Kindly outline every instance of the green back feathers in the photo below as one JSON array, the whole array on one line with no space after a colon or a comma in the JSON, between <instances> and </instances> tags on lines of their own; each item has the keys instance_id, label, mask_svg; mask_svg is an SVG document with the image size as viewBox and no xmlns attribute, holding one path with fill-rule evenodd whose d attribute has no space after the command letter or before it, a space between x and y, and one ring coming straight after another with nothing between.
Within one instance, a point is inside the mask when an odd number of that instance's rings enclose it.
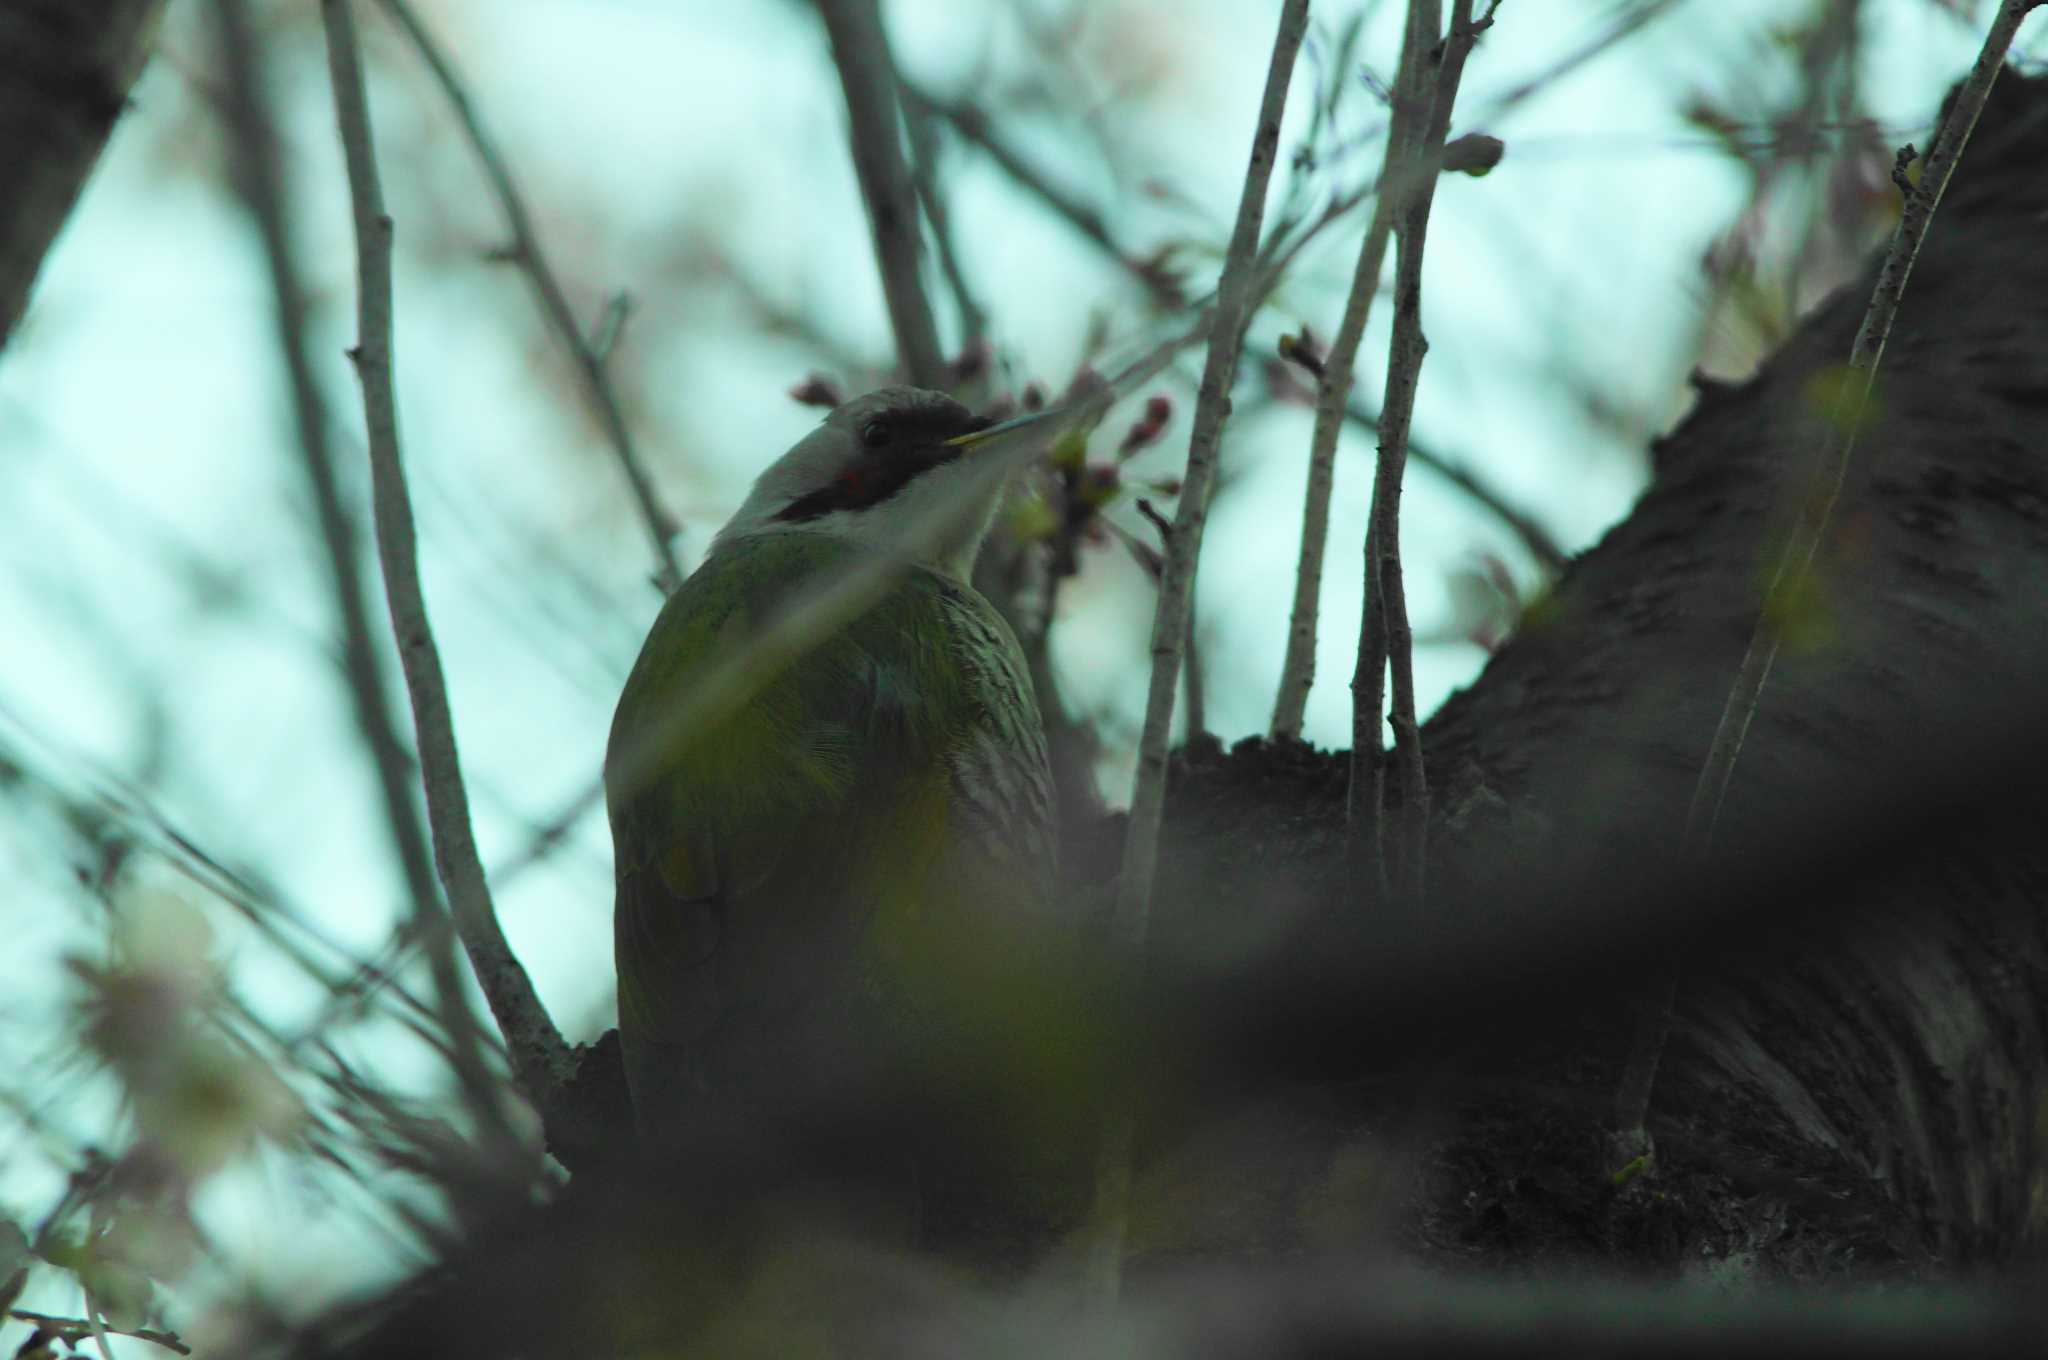
<instances>
[{"instance_id":1,"label":"green back feathers","mask_svg":"<svg viewBox=\"0 0 2048 1360\"><path fill-rule=\"evenodd\" d=\"M1051 796L1039 719L1018 645L995 610L971 588L915 567L868 609L770 676L724 720L682 732L668 719L718 659L730 656L792 600L866 559L859 548L821 533L764 533L720 546L665 605L629 678L614 721L607 756L607 789L617 857L621 1025L632 1065L699 1063L714 1031L773 1026L762 1020L885 960L905 925L935 903L1027 908L1050 898L1053 865ZM635 1073L636 1101L648 1078Z\"/></svg>"}]
</instances>

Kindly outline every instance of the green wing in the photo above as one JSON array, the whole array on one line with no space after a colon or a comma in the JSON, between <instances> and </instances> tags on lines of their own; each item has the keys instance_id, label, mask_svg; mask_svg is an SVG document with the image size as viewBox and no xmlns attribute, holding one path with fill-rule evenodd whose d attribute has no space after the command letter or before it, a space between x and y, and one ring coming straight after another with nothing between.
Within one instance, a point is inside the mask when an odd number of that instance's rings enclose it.
<instances>
[{"instance_id":1,"label":"green wing","mask_svg":"<svg viewBox=\"0 0 2048 1360\"><path fill-rule=\"evenodd\" d=\"M727 1087L790 1057L776 1049L777 1036L818 1027L819 1011L882 985L892 944L927 910L1031 911L1050 903L1054 862L1051 790L1041 726L1020 650L1000 615L970 588L918 569L861 616L771 678L729 720L697 734L664 732L664 718L724 650L739 646L807 585L859 562L857 550L822 534L762 535L719 548L665 605L630 676L615 719L605 764L619 886L615 922L621 1025L636 1102L667 1109L702 1087Z\"/></svg>"}]
</instances>

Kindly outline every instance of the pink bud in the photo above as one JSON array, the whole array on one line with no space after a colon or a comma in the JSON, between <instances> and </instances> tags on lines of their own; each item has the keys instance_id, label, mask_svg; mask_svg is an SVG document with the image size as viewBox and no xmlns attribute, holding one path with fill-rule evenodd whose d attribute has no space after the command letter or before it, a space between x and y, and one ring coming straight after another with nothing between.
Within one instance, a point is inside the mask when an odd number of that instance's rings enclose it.
<instances>
[{"instance_id":1,"label":"pink bud","mask_svg":"<svg viewBox=\"0 0 2048 1360\"><path fill-rule=\"evenodd\" d=\"M788 394L792 400L804 405L831 408L841 405L845 399L837 384L821 373L813 372L802 381L790 388Z\"/></svg>"}]
</instances>

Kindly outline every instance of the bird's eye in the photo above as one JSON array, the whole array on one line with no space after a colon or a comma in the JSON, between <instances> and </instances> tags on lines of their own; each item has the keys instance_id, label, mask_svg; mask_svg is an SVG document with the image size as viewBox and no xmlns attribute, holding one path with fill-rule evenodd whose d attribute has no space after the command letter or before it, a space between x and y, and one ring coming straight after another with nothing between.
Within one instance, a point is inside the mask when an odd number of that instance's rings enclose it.
<instances>
[{"instance_id":1,"label":"bird's eye","mask_svg":"<svg viewBox=\"0 0 2048 1360\"><path fill-rule=\"evenodd\" d=\"M860 437L863 444L870 448L879 448L889 443L891 431L888 422L879 418L868 420L861 428Z\"/></svg>"}]
</instances>

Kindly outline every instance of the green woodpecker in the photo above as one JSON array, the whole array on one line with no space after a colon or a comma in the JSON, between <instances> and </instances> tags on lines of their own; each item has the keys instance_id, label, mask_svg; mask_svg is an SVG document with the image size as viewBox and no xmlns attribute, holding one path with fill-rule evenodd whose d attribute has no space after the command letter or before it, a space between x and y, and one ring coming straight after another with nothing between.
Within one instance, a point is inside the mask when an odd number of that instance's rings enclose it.
<instances>
[{"instance_id":1,"label":"green woodpecker","mask_svg":"<svg viewBox=\"0 0 2048 1360\"><path fill-rule=\"evenodd\" d=\"M643 1133L659 1138L686 1124L695 1109L783 1085L827 1081L849 1061L878 1013L915 1019L918 984L904 957L935 915L1016 917L1050 905L1055 860L1052 788L1041 724L1024 657L1008 625L967 580L1014 461L962 404L935 392L896 386L847 402L763 472L702 563L662 608L627 682L610 733L605 781L616 856L615 934L620 1025L630 1088ZM773 617L835 580L880 563L876 598L760 682L720 720L685 731L669 719L714 664L746 646Z\"/></svg>"}]
</instances>

